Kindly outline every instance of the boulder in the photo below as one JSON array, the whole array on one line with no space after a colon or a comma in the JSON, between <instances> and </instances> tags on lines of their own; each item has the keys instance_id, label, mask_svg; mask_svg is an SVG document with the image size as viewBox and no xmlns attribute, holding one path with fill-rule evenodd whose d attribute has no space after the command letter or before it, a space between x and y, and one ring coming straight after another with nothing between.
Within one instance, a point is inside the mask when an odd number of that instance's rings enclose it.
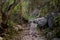
<instances>
[{"instance_id":1,"label":"boulder","mask_svg":"<svg viewBox=\"0 0 60 40\"><path fill-rule=\"evenodd\" d=\"M24 28L20 25L16 25L18 26L13 26L14 28L14 30L18 31Z\"/></svg>"},{"instance_id":2,"label":"boulder","mask_svg":"<svg viewBox=\"0 0 60 40\"><path fill-rule=\"evenodd\" d=\"M2 36L1 38L0 36L0 40L3 40Z\"/></svg>"},{"instance_id":3,"label":"boulder","mask_svg":"<svg viewBox=\"0 0 60 40\"><path fill-rule=\"evenodd\" d=\"M44 17L40 17L42 18L36 18L34 21L41 26L43 26L47 23L47 19Z\"/></svg>"}]
</instances>

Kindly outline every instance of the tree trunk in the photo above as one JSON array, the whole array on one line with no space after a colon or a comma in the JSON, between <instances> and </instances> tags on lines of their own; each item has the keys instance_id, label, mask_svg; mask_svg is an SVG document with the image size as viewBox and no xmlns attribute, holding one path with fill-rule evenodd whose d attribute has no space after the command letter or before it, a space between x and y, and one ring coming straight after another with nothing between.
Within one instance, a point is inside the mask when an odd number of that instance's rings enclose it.
<instances>
[{"instance_id":1,"label":"tree trunk","mask_svg":"<svg viewBox=\"0 0 60 40\"><path fill-rule=\"evenodd\" d=\"M1 11L2 17L1 28L2 28L4 29L8 27L7 22L8 22L7 19L8 21L7 16L5 11L4 13L2 9L3 7L3 3L1 1Z\"/></svg>"}]
</instances>

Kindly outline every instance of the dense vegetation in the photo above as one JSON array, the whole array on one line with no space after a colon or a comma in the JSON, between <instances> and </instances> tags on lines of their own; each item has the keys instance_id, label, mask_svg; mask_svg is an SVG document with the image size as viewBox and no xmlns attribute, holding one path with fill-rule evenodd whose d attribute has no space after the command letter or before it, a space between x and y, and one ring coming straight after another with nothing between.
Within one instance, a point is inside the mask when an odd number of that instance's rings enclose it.
<instances>
[{"instance_id":1,"label":"dense vegetation","mask_svg":"<svg viewBox=\"0 0 60 40\"><path fill-rule=\"evenodd\" d=\"M0 36L5 37L5 34L7 33L7 35L13 35L13 34L17 32L15 30L14 32L13 26L18 24L21 25L25 23L25 24L28 23L28 22L30 19L34 19L38 17L49 17L52 12L55 13L57 13L55 14L59 16L55 16L53 20L55 20L51 23L53 23L53 26L51 30L49 27L48 27L43 30L45 30L44 33L45 34L49 33L47 32L52 32L55 38L56 37L60 37L60 0L0 0ZM4 35L1 34L5 33ZM48 24L44 25L47 26L47 25ZM12 38L10 36L8 37ZM52 21L52 20L51 19L51 21ZM39 28L40 30L40 27ZM8 30L9 31L7 31L7 30Z\"/></svg>"}]
</instances>

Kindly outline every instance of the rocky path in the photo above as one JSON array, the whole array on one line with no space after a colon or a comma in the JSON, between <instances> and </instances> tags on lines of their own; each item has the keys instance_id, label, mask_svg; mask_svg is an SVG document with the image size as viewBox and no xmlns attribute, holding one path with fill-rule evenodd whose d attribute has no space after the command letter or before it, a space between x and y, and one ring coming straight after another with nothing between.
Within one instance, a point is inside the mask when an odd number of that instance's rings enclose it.
<instances>
[{"instance_id":1,"label":"rocky path","mask_svg":"<svg viewBox=\"0 0 60 40\"><path fill-rule=\"evenodd\" d=\"M37 24L34 24L33 21L30 25L26 26L23 27L23 32L17 36L14 40L48 40L38 32L37 28ZM53 38L55 39L51 39L53 40L57 40L57 38ZM59 38L59 40L60 40L60 39Z\"/></svg>"},{"instance_id":2,"label":"rocky path","mask_svg":"<svg viewBox=\"0 0 60 40\"><path fill-rule=\"evenodd\" d=\"M29 26L25 28L24 29L24 30L21 36L21 40L45 40L45 38L38 34L37 27L36 29L37 24L31 23L30 26Z\"/></svg>"}]
</instances>

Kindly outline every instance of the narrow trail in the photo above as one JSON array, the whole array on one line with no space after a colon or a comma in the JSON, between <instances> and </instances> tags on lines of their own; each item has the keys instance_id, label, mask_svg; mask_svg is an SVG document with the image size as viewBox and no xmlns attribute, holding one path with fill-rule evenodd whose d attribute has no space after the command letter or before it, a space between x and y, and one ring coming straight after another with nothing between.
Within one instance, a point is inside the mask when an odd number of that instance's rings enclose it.
<instances>
[{"instance_id":1,"label":"narrow trail","mask_svg":"<svg viewBox=\"0 0 60 40\"><path fill-rule=\"evenodd\" d=\"M36 27L37 27L37 24L34 24L33 22L30 24L31 25L25 28L24 29L24 30L21 37L22 37L21 40L45 40L45 38L40 35L39 34Z\"/></svg>"}]
</instances>

